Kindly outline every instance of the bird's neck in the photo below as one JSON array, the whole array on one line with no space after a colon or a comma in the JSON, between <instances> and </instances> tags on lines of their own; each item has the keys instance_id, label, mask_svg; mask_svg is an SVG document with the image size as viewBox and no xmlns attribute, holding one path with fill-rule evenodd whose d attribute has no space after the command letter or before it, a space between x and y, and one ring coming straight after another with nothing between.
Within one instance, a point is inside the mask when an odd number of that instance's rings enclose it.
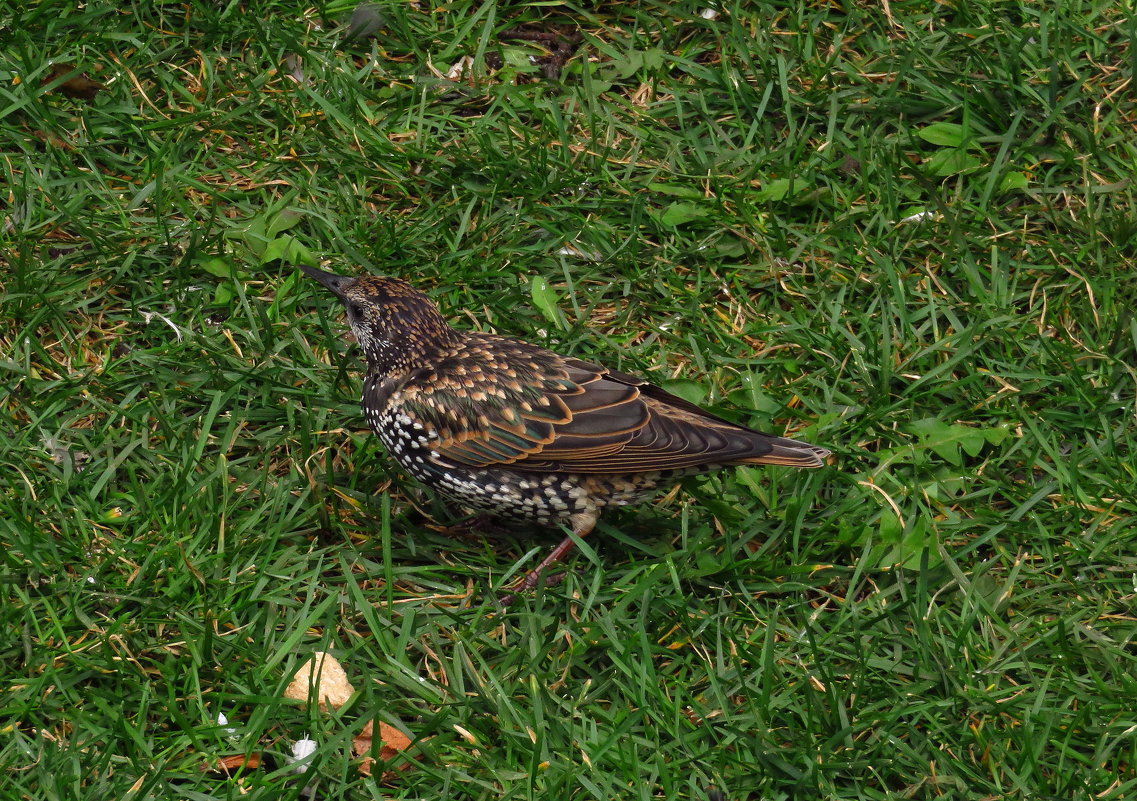
<instances>
[{"instance_id":1,"label":"bird's neck","mask_svg":"<svg viewBox=\"0 0 1137 801\"><path fill-rule=\"evenodd\" d=\"M372 335L357 336L366 356L369 373L390 377L400 377L421 369L431 367L453 350L461 342L461 333L444 324L439 328L429 331L418 329L403 331L400 336L388 338Z\"/></svg>"}]
</instances>

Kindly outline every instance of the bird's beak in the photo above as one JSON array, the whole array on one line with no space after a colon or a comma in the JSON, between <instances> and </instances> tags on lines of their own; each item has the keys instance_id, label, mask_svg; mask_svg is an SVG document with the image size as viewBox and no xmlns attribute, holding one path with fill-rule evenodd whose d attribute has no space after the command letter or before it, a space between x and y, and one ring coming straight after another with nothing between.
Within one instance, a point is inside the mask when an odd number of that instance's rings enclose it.
<instances>
[{"instance_id":1,"label":"bird's beak","mask_svg":"<svg viewBox=\"0 0 1137 801\"><path fill-rule=\"evenodd\" d=\"M297 265L304 272L338 297L342 299L344 289L351 283L356 279L346 276L342 276L305 265Z\"/></svg>"}]
</instances>

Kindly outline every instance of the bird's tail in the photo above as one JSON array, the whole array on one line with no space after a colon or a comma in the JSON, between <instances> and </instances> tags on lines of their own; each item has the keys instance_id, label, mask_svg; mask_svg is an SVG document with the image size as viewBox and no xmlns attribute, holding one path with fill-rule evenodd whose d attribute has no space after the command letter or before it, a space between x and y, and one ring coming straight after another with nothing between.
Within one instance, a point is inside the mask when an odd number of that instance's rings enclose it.
<instances>
[{"instance_id":1,"label":"bird's tail","mask_svg":"<svg viewBox=\"0 0 1137 801\"><path fill-rule=\"evenodd\" d=\"M791 439L776 437L771 437L768 443L771 447L770 452L744 460L742 464L766 464L781 465L799 468L817 468L823 466L830 453L827 449Z\"/></svg>"}]
</instances>

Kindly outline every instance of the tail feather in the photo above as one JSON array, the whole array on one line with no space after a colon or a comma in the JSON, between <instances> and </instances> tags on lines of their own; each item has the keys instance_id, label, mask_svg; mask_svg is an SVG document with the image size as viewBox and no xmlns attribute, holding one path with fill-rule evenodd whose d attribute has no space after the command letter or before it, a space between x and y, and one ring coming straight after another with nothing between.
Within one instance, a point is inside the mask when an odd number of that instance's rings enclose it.
<instances>
[{"instance_id":1,"label":"tail feather","mask_svg":"<svg viewBox=\"0 0 1137 801\"><path fill-rule=\"evenodd\" d=\"M787 438L770 438L771 451L762 455L743 460L743 464L764 464L781 465L799 468L818 468L823 466L830 453L827 449Z\"/></svg>"}]
</instances>

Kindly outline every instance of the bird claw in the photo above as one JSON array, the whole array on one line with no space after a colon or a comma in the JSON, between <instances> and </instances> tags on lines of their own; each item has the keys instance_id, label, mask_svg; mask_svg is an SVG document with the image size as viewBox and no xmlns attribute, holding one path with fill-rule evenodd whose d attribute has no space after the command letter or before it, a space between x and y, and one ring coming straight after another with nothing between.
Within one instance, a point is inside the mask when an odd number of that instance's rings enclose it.
<instances>
[{"instance_id":1,"label":"bird claw","mask_svg":"<svg viewBox=\"0 0 1137 801\"><path fill-rule=\"evenodd\" d=\"M497 598L498 604L504 608L508 608L521 594L531 591L540 585L547 589L556 586L563 582L567 575L567 571L548 575L543 575L536 571L531 571L507 589Z\"/></svg>"}]
</instances>

